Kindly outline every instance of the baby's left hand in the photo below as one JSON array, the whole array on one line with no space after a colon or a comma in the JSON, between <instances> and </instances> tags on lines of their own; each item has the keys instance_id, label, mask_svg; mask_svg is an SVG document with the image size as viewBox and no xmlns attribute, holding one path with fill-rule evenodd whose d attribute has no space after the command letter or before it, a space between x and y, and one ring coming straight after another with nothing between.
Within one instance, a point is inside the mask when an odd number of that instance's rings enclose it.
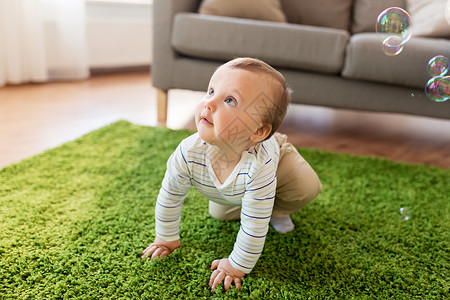
<instances>
[{"instance_id":1,"label":"baby's left hand","mask_svg":"<svg viewBox=\"0 0 450 300\"><path fill-rule=\"evenodd\" d=\"M214 290L220 282L224 281L224 287L225 291L229 290L232 282L240 292L241 282L241 278L246 274L234 268L233 268L229 262L228 258L212 261L211 270L214 270L210 278L209 284Z\"/></svg>"}]
</instances>

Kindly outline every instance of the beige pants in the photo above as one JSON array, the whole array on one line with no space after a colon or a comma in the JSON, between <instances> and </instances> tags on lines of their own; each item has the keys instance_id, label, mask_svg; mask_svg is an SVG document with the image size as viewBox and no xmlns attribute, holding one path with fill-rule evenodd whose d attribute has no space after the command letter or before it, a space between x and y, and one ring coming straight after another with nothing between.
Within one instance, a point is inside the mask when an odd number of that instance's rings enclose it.
<instances>
[{"instance_id":1,"label":"beige pants","mask_svg":"<svg viewBox=\"0 0 450 300\"><path fill-rule=\"evenodd\" d=\"M298 211L314 199L319 193L322 187L319 179L317 175L310 165L306 162L293 145L287 142L287 136L276 132L274 136L280 146L280 159L277 171L277 184L275 200L272 215L274 217L286 217L293 213ZM209 212L213 218L221 220L238 220L240 217L241 206L228 206L209 201Z\"/></svg>"}]
</instances>

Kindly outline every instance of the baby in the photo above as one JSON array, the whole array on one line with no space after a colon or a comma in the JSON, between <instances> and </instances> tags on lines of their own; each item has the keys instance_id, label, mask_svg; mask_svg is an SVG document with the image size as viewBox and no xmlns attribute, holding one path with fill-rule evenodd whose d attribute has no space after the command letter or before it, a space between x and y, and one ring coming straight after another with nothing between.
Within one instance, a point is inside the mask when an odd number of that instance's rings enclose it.
<instances>
[{"instance_id":1,"label":"baby","mask_svg":"<svg viewBox=\"0 0 450 300\"><path fill-rule=\"evenodd\" d=\"M196 108L195 121L198 132L183 140L169 159L155 209L155 225L156 237L153 243L143 251L142 259L148 256L151 260L168 255L180 246L179 225L182 205L188 191L192 185L209 200L209 211L212 217L221 220L240 220L241 224L232 253L228 257L212 261L209 285L214 289L222 280L227 291L233 283L239 291L242 277L251 272L262 252L269 224L277 231L283 234L293 230L295 226L289 216L303 207L318 195L321 189L320 181L315 172L291 144L286 142L286 136L275 132L285 116L291 93L282 74L260 60L252 58L237 58L226 63L218 68L211 78L207 92Z\"/></svg>"}]
</instances>

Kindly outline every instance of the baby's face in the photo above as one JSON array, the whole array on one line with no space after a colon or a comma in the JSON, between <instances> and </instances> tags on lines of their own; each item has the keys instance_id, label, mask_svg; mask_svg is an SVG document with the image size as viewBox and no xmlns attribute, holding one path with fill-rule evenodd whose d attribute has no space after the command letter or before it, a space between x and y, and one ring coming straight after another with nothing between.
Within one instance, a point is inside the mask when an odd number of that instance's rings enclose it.
<instances>
[{"instance_id":1,"label":"baby's face","mask_svg":"<svg viewBox=\"0 0 450 300\"><path fill-rule=\"evenodd\" d=\"M200 137L208 143L220 147L231 147L237 151L244 150L251 146L254 142L253 134L262 126L261 119L262 114L266 112L268 105L272 106L273 93L272 89L275 84L268 74L224 66L219 68L213 75L210 81L207 93L197 106L195 117L196 124Z\"/></svg>"}]
</instances>

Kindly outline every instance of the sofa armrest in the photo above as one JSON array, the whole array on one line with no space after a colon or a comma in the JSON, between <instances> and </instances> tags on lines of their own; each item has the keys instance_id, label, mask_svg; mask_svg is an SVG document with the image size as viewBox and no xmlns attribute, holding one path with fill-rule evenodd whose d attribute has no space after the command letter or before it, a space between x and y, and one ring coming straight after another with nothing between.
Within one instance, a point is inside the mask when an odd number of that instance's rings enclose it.
<instances>
[{"instance_id":1,"label":"sofa armrest","mask_svg":"<svg viewBox=\"0 0 450 300\"><path fill-rule=\"evenodd\" d=\"M171 46L171 35L174 16L180 12L197 12L201 0L154 0L153 15L153 35L154 39L153 44L152 75L152 85L166 91L169 89L170 80L173 70L173 63L178 55Z\"/></svg>"}]
</instances>

